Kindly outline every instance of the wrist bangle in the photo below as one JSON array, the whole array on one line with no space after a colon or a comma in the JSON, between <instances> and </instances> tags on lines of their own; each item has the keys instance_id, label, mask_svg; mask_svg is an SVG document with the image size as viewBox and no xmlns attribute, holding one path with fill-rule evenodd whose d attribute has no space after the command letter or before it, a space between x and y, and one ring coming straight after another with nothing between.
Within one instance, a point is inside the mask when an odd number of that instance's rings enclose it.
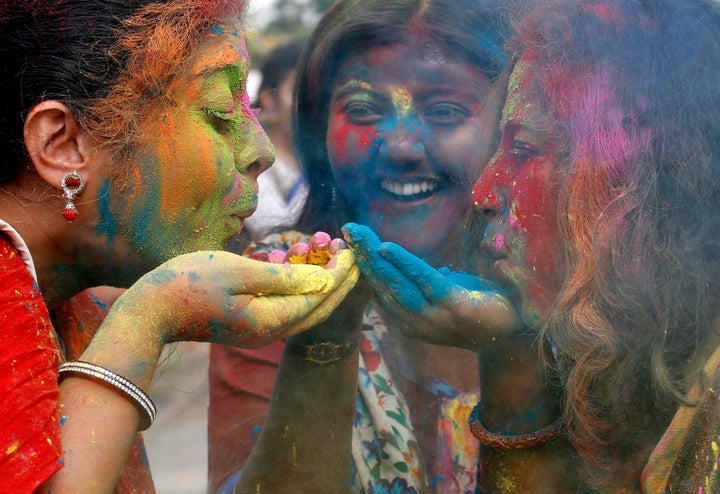
<instances>
[{"instance_id":1,"label":"wrist bangle","mask_svg":"<svg viewBox=\"0 0 720 494\"><path fill-rule=\"evenodd\" d=\"M290 343L291 349L294 353L298 354L306 360L322 366L344 359L355 351L358 346L358 341L354 340L350 342L338 344L331 342L319 342L309 343L305 345Z\"/></svg>"},{"instance_id":2,"label":"wrist bangle","mask_svg":"<svg viewBox=\"0 0 720 494\"><path fill-rule=\"evenodd\" d=\"M491 432L487 430L481 422L480 405L479 401L471 412L469 419L469 426L472 434L478 441L492 448L499 449L522 449L541 445L551 440L566 430L566 422L562 416L554 422L546 427L537 431L531 433L516 435L504 435Z\"/></svg>"},{"instance_id":3,"label":"wrist bangle","mask_svg":"<svg viewBox=\"0 0 720 494\"><path fill-rule=\"evenodd\" d=\"M148 429L152 424L156 416L157 412L155 405L148 395L132 382L121 376L101 366L81 361L70 361L61 364L59 368L59 382L68 375L74 375L95 381L96 382L107 385L127 398L140 411L140 419L139 432Z\"/></svg>"}]
</instances>

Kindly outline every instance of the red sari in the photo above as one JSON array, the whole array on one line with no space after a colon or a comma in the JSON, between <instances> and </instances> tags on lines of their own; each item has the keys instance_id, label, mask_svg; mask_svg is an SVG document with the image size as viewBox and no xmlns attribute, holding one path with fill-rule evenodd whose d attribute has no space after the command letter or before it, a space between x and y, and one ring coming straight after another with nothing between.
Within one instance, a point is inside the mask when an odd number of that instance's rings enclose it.
<instances>
[{"instance_id":1,"label":"red sari","mask_svg":"<svg viewBox=\"0 0 720 494\"><path fill-rule=\"evenodd\" d=\"M104 306L88 292L81 293L55 314L55 321L60 337L56 334L36 282L29 270L32 265L26 263L20 253L24 248L17 236L15 245L8 235L0 233L0 411L3 415L0 424L0 492L30 493L62 467L62 451L60 440L62 417L58 417L59 388L57 383L59 362L63 359L59 341L61 341L68 359L78 358L103 320L106 311ZM124 494L154 493L154 489L141 439L139 434L116 492Z\"/></svg>"}]
</instances>

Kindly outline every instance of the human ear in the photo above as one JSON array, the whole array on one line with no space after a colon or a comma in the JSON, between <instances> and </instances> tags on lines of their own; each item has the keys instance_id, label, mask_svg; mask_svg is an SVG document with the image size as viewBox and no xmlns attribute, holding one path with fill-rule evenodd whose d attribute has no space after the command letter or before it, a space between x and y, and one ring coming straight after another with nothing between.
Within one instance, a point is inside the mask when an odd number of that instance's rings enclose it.
<instances>
[{"instance_id":1,"label":"human ear","mask_svg":"<svg viewBox=\"0 0 720 494\"><path fill-rule=\"evenodd\" d=\"M31 109L25 120L24 131L24 141L34 168L43 180L53 187L58 189L64 176L75 170L85 181L93 169L91 149L95 141L82 130L69 108L62 102L55 100L48 100L40 103Z\"/></svg>"}]
</instances>

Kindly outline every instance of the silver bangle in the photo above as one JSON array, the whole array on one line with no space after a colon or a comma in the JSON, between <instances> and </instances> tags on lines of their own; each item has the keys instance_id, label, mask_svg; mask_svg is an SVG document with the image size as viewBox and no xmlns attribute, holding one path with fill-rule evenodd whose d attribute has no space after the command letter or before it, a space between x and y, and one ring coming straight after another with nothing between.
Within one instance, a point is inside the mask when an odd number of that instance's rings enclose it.
<instances>
[{"instance_id":1,"label":"silver bangle","mask_svg":"<svg viewBox=\"0 0 720 494\"><path fill-rule=\"evenodd\" d=\"M155 405L148 395L132 382L121 376L101 366L83 361L70 361L61 364L59 368L59 378L60 382L67 374L75 374L109 385L114 389L118 391L130 400L140 412L140 419L139 432L148 429L152 424L157 414Z\"/></svg>"}]
</instances>

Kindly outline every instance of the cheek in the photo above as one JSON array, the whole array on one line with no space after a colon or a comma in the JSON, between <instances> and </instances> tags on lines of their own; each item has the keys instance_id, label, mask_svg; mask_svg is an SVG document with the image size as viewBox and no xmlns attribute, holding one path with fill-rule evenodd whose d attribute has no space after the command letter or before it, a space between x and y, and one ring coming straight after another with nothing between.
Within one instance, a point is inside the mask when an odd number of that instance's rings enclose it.
<instances>
[{"instance_id":1,"label":"cheek","mask_svg":"<svg viewBox=\"0 0 720 494\"><path fill-rule=\"evenodd\" d=\"M438 160L442 160L448 166L457 170L456 174L463 178L463 182L467 184L468 191L472 190L472 185L481 175L494 151L493 147L494 143L492 132L481 118L470 119L467 125L448 135L439 134L437 140L430 147L437 150L436 155Z\"/></svg>"},{"instance_id":2,"label":"cheek","mask_svg":"<svg viewBox=\"0 0 720 494\"><path fill-rule=\"evenodd\" d=\"M330 118L326 142L329 160L337 175L354 174L361 172L361 168L369 159L379 136L373 127L352 125L342 118Z\"/></svg>"},{"instance_id":3,"label":"cheek","mask_svg":"<svg viewBox=\"0 0 720 494\"><path fill-rule=\"evenodd\" d=\"M561 275L560 262L561 244L555 209L557 202L556 194L548 191L545 186L538 183L536 187L526 187L524 192L525 200L514 203L512 207L511 221L521 233L520 237L525 245L521 248L522 261L529 280L528 287L528 297L534 300L540 308L545 308L552 302L559 288Z\"/></svg>"},{"instance_id":4,"label":"cheek","mask_svg":"<svg viewBox=\"0 0 720 494\"><path fill-rule=\"evenodd\" d=\"M211 133L209 126L191 119L178 118L168 115L159 129L161 138L154 150L161 194L161 212L171 217L188 209L188 204L198 204L212 195L217 185L220 142Z\"/></svg>"}]
</instances>

